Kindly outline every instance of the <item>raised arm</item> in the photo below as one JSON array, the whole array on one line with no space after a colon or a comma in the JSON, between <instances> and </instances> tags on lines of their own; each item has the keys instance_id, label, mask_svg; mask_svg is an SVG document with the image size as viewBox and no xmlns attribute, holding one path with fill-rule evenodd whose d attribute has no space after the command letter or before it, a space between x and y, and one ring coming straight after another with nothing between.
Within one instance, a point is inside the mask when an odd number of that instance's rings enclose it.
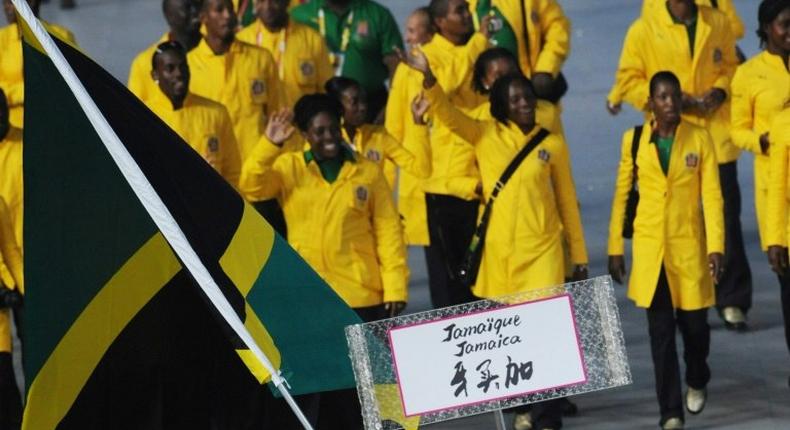
<instances>
[{"instance_id":1,"label":"raised arm","mask_svg":"<svg viewBox=\"0 0 790 430\"><path fill-rule=\"evenodd\" d=\"M282 145L294 134L294 127L290 124L291 116L290 111L284 110L272 114L268 121L265 133L244 162L239 183L239 192L249 201L253 202L267 200L277 197L281 192L283 185L283 179L280 172L275 168L274 163L277 158L282 152Z\"/></svg>"}]
</instances>

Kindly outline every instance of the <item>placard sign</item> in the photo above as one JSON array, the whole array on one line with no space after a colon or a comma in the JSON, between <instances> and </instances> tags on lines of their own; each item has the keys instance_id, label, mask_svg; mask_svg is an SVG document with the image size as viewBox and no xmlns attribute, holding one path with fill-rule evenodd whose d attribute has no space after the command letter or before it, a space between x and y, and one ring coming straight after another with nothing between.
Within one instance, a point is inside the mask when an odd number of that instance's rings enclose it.
<instances>
[{"instance_id":1,"label":"placard sign","mask_svg":"<svg viewBox=\"0 0 790 430\"><path fill-rule=\"evenodd\" d=\"M567 294L546 299L391 329L389 337L397 380L405 416L413 416L541 391L586 383L587 375L573 313L571 297Z\"/></svg>"}]
</instances>

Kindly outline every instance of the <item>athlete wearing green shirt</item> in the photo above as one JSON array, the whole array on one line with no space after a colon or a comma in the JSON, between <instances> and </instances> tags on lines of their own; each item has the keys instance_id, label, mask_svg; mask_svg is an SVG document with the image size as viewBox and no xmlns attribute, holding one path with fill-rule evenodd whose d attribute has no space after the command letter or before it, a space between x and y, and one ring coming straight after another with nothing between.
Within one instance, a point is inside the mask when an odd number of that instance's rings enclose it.
<instances>
[{"instance_id":1,"label":"athlete wearing green shirt","mask_svg":"<svg viewBox=\"0 0 790 430\"><path fill-rule=\"evenodd\" d=\"M352 78L361 84L368 94L371 120L375 120L385 105L387 96L386 81L390 79L399 61L395 49L403 49L403 41L397 24L391 12L385 7L372 0L314 0L292 9L291 16L295 21L308 25L321 33L328 45L336 75Z\"/></svg>"}]
</instances>

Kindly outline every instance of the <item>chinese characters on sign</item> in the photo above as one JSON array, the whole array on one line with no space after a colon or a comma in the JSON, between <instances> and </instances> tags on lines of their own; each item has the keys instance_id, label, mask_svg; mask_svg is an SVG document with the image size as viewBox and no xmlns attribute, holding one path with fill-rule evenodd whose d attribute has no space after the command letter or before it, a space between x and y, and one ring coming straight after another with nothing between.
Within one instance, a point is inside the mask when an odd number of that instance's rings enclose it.
<instances>
[{"instance_id":1,"label":"chinese characters on sign","mask_svg":"<svg viewBox=\"0 0 790 430\"><path fill-rule=\"evenodd\" d=\"M569 295L557 297L414 325L392 329L389 334L395 367L405 415L410 416L583 383L587 380Z\"/></svg>"}]
</instances>

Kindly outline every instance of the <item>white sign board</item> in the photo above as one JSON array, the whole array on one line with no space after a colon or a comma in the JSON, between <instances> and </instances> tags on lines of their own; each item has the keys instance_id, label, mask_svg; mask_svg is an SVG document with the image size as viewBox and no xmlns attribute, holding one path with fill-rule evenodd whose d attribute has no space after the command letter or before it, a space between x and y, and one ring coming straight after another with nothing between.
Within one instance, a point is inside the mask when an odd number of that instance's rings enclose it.
<instances>
[{"instance_id":1,"label":"white sign board","mask_svg":"<svg viewBox=\"0 0 790 430\"><path fill-rule=\"evenodd\" d=\"M388 335L405 416L414 416L542 391L586 383L587 376L569 294L542 300L391 329Z\"/></svg>"}]
</instances>

